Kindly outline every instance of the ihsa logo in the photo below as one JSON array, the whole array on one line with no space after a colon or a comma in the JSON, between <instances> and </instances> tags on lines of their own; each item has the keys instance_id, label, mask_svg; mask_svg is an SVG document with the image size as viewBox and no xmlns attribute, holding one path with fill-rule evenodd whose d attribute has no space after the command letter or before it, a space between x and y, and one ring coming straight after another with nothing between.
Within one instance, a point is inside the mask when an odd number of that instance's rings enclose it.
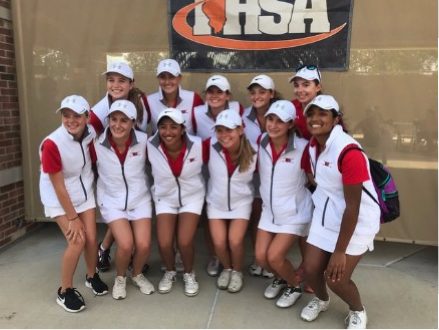
<instances>
[{"instance_id":1,"label":"ihsa logo","mask_svg":"<svg viewBox=\"0 0 439 330\"><path fill-rule=\"evenodd\" d=\"M232 50L268 50L290 48L312 44L331 37L340 32L346 26L347 21L332 29L327 4L336 1L332 0L297 0L293 1L263 0L198 0L179 9L172 18L172 26L175 32L181 36L193 42L207 46Z\"/></svg>"}]
</instances>

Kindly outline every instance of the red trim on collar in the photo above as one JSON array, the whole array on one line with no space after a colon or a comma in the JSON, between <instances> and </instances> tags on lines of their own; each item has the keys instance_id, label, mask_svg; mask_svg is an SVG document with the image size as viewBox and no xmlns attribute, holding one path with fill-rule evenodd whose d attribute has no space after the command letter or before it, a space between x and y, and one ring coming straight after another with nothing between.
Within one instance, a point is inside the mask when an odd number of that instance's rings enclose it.
<instances>
[{"instance_id":1,"label":"red trim on collar","mask_svg":"<svg viewBox=\"0 0 439 330\"><path fill-rule=\"evenodd\" d=\"M110 144L114 150L121 164L123 165L125 161L126 157L128 153L129 148L132 142L131 134L130 133L129 137L125 143L125 149L123 153L120 153L115 143L111 134L111 132L108 137L109 139Z\"/></svg>"}]
</instances>

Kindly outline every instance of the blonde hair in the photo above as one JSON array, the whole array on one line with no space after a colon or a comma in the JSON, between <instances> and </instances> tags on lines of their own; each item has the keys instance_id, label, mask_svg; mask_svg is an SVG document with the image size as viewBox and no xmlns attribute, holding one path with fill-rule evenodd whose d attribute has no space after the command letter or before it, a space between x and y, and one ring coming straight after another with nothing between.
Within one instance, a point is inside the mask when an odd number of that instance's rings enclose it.
<instances>
[{"instance_id":1,"label":"blonde hair","mask_svg":"<svg viewBox=\"0 0 439 330\"><path fill-rule=\"evenodd\" d=\"M238 158L239 172L244 172L248 170L251 164L253 159L253 155L256 153L254 149L252 147L246 136L243 133L241 136L240 143L240 147L238 155Z\"/></svg>"}]
</instances>

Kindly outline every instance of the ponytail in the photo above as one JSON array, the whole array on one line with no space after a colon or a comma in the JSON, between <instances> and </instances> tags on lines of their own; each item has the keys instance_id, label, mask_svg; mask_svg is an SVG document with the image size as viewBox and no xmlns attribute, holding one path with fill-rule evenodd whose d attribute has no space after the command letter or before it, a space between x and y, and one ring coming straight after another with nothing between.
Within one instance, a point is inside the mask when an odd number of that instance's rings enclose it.
<instances>
[{"instance_id":1,"label":"ponytail","mask_svg":"<svg viewBox=\"0 0 439 330\"><path fill-rule=\"evenodd\" d=\"M135 106L137 111L137 118L136 122L138 123L142 123L143 121L144 107L143 109L142 97L141 97L143 93L139 88L135 87L133 87L130 91L128 95L128 100L132 102Z\"/></svg>"}]
</instances>

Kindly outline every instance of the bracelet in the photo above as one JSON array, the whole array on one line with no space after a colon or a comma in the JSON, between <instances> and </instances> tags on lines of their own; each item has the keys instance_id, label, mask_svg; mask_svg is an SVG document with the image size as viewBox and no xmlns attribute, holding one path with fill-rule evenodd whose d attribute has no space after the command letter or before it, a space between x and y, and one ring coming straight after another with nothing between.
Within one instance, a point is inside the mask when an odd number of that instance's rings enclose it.
<instances>
[{"instance_id":1,"label":"bracelet","mask_svg":"<svg viewBox=\"0 0 439 330\"><path fill-rule=\"evenodd\" d=\"M66 219L69 221L73 221L77 219L78 218L79 218L78 214L77 216L71 219Z\"/></svg>"}]
</instances>

